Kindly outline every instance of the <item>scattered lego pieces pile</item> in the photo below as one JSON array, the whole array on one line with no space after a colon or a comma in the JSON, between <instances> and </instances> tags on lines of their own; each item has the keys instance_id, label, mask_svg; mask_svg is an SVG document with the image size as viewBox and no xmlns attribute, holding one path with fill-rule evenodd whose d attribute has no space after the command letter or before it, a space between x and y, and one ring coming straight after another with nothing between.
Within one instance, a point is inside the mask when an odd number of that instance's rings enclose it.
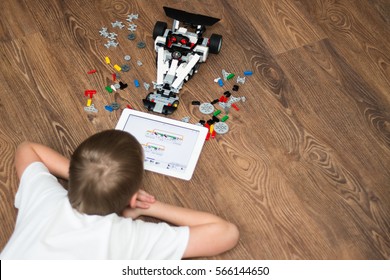
<instances>
[{"instance_id":1,"label":"scattered lego pieces pile","mask_svg":"<svg viewBox=\"0 0 390 280\"><path fill-rule=\"evenodd\" d=\"M92 102L93 96L98 92L95 90L88 89L90 90L85 90L84 94L86 98L87 97L88 97L87 102L87 106L84 107L84 109L86 112L93 113L97 113L98 111L95 107L93 103ZM93 69L87 72L88 75L93 74L97 72L97 70Z\"/></svg>"},{"instance_id":2,"label":"scattered lego pieces pile","mask_svg":"<svg viewBox=\"0 0 390 280\"><path fill-rule=\"evenodd\" d=\"M221 77L214 79L214 82L218 83L222 88L224 85L223 79L224 81L231 80L233 77L234 79L235 74L227 72L224 68L222 71L223 81ZM242 73L244 73L244 77L237 76L237 83L244 84L245 82L245 76L250 76L254 73L253 72L249 70L246 70Z\"/></svg>"},{"instance_id":3,"label":"scattered lego pieces pile","mask_svg":"<svg viewBox=\"0 0 390 280\"><path fill-rule=\"evenodd\" d=\"M200 120L198 124L207 127L209 130L206 139L215 138L216 134L226 134L229 130L229 126L226 122L229 118L228 114L229 114L231 108L236 109L234 110L239 111L237 104L239 102L245 102L247 98L243 97L236 97L232 95L230 91L225 91L221 97L210 102L206 102L202 103L199 101L192 101L192 105L199 106L199 109L202 114L212 116L208 121ZM222 70L223 81L221 77L219 77L213 81L217 82L221 87L224 86L224 81L230 80L236 75L232 73L228 73L226 70ZM248 70L244 72L244 77L237 76L237 83L244 84L245 82L245 76L250 76L254 73ZM239 89L239 85L235 84L232 89L232 91L237 92ZM213 105L218 104L222 109L216 109ZM218 117L224 112L223 118ZM182 120L189 122L186 118L183 118Z\"/></svg>"},{"instance_id":4,"label":"scattered lego pieces pile","mask_svg":"<svg viewBox=\"0 0 390 280\"><path fill-rule=\"evenodd\" d=\"M112 83L106 86L105 89L108 93L112 93L118 90L123 90L127 88L128 84L120 80L121 76L120 76L119 72L127 72L130 67L125 64L121 66L115 64L111 66L117 71L112 74ZM97 93L97 91L88 89L89 90L85 90L85 96L88 97L87 104L84 108L85 111L89 113L96 113L99 111L92 102L93 95ZM106 105L104 107L107 111L112 112L116 110L120 109L120 104L116 101ZM105 57L105 63L111 65L111 61L109 57ZM139 81L134 79L134 87L140 87ZM94 69L87 72L87 74L93 74L98 71ZM144 86L147 91L151 85L145 82ZM124 59L126 60L130 60L130 56L125 56Z\"/></svg>"},{"instance_id":5,"label":"scattered lego pieces pile","mask_svg":"<svg viewBox=\"0 0 390 280\"><path fill-rule=\"evenodd\" d=\"M130 67L126 64L119 66L118 64L114 64L113 67L118 73L113 73L112 76L112 83L111 85L107 85L105 88L108 93L116 92L118 90L123 90L127 88L128 84L122 81L118 81L121 77L118 72L125 72L129 71ZM110 112L120 109L120 105L116 102L111 103L105 106L105 109ZM133 79L133 83L136 88L140 87L140 83L137 79ZM111 65L111 61L109 57L105 57L105 63ZM143 84L145 89L148 90L150 86L151 85L145 82ZM125 55L124 59L128 61L132 58L128 55ZM137 63L140 67L143 63L137 60Z\"/></svg>"},{"instance_id":6,"label":"scattered lego pieces pile","mask_svg":"<svg viewBox=\"0 0 390 280\"><path fill-rule=\"evenodd\" d=\"M104 37L105 38L109 40L103 45L107 48L114 47L116 47L120 44L117 40L118 34L114 32L109 32L107 27L102 27L100 31L99 32L100 36ZM128 36L129 41L130 40L134 40L136 37L134 33L136 31L137 25L133 23L133 19L138 19L138 14L134 14L132 13L127 16L127 21L129 22L127 30L131 32ZM126 26L120 21L116 20L116 21L111 23L112 27L122 29Z\"/></svg>"},{"instance_id":7,"label":"scattered lego pieces pile","mask_svg":"<svg viewBox=\"0 0 390 280\"><path fill-rule=\"evenodd\" d=\"M131 68L129 64L130 60L132 59L130 55L126 54L124 57L124 63L112 64L110 58L106 56L105 59L105 63L112 66L114 70L112 76L111 82L104 88L108 93L112 93L118 90L123 90L128 87L128 84L122 81L120 81L121 77L120 73L124 73L130 71ZM111 47L116 47L119 45L118 38L118 34L114 32L110 32L107 27L102 27L99 32L102 37L109 39L104 46L108 49ZM131 13L127 17L126 21L128 22L127 30L131 32L126 36L130 40L135 40L136 36L135 32L138 26L133 22L139 18L138 14ZM104 107L107 111L111 112L120 108L120 104L115 100L113 103L105 105ZM90 113L97 113L98 111L92 103L92 98L90 98L84 110ZM112 28L125 29L126 25L121 21L117 20L111 23ZM141 49L146 47L145 42L139 41L136 46ZM140 82L135 78L133 82L136 88L140 87ZM143 84L145 89L149 90L151 84L144 82ZM139 67L143 65L142 61L138 60L136 62ZM96 71L94 69L94 74Z\"/></svg>"}]
</instances>

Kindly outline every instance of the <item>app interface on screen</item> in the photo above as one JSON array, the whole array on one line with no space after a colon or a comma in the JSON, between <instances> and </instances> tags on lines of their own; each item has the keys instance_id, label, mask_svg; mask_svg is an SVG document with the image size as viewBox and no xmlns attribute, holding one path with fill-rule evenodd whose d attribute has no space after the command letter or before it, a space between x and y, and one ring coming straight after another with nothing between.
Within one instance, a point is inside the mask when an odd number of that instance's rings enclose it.
<instances>
[{"instance_id":1,"label":"app interface on screen","mask_svg":"<svg viewBox=\"0 0 390 280\"><path fill-rule=\"evenodd\" d=\"M192 154L193 149L197 140L199 132L195 130L144 118L142 117L130 115L125 125L124 130L134 135L144 148L145 158L145 168L152 165L159 168L165 169L169 169L184 172L186 169Z\"/></svg>"}]
</instances>

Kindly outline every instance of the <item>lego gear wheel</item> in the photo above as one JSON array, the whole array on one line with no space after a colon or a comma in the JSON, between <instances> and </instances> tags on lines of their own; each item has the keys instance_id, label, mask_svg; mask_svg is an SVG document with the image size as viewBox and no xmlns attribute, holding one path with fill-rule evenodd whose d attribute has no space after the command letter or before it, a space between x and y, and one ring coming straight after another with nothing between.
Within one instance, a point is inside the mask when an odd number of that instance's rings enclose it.
<instances>
[{"instance_id":1,"label":"lego gear wheel","mask_svg":"<svg viewBox=\"0 0 390 280\"><path fill-rule=\"evenodd\" d=\"M199 109L202 114L206 114L207 115L213 113L215 109L213 105L210 103L202 103L199 107Z\"/></svg>"},{"instance_id":2,"label":"lego gear wheel","mask_svg":"<svg viewBox=\"0 0 390 280\"><path fill-rule=\"evenodd\" d=\"M214 124L214 131L218 134L224 134L228 132L229 130L229 126L224 122L218 122Z\"/></svg>"}]
</instances>

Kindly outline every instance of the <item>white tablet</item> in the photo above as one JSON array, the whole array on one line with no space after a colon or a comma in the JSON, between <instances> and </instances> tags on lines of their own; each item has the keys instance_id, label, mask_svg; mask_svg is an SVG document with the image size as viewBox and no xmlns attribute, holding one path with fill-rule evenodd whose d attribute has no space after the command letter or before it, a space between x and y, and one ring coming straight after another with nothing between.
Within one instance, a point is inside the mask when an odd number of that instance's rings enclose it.
<instances>
[{"instance_id":1,"label":"white tablet","mask_svg":"<svg viewBox=\"0 0 390 280\"><path fill-rule=\"evenodd\" d=\"M150 171L187 180L191 179L203 146L208 130L204 127L166 118L164 117L129 109L124 109L117 124L116 129L126 131L130 133L140 142L144 149L145 157L144 168Z\"/></svg>"}]
</instances>

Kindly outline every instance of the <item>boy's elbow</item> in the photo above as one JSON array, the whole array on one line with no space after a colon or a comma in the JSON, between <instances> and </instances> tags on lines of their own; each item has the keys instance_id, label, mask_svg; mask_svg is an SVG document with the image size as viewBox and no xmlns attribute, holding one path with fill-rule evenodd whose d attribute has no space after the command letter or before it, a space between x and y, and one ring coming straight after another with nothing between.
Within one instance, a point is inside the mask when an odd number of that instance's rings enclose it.
<instances>
[{"instance_id":1,"label":"boy's elbow","mask_svg":"<svg viewBox=\"0 0 390 280\"><path fill-rule=\"evenodd\" d=\"M22 149L25 149L31 145L31 142L27 140L24 140L24 141L19 144L18 143L17 150L20 149L18 150Z\"/></svg>"},{"instance_id":2,"label":"boy's elbow","mask_svg":"<svg viewBox=\"0 0 390 280\"><path fill-rule=\"evenodd\" d=\"M229 245L230 249L234 248L238 243L239 242L240 234L237 226L236 225L229 222L228 222L226 226L225 237L226 235L227 241L228 246Z\"/></svg>"},{"instance_id":3,"label":"boy's elbow","mask_svg":"<svg viewBox=\"0 0 390 280\"><path fill-rule=\"evenodd\" d=\"M221 220L219 222L191 227L190 228L190 240L183 258L196 257L203 257L214 256L223 253L232 249L236 246L239 240L240 235L237 226L227 221Z\"/></svg>"}]
</instances>

